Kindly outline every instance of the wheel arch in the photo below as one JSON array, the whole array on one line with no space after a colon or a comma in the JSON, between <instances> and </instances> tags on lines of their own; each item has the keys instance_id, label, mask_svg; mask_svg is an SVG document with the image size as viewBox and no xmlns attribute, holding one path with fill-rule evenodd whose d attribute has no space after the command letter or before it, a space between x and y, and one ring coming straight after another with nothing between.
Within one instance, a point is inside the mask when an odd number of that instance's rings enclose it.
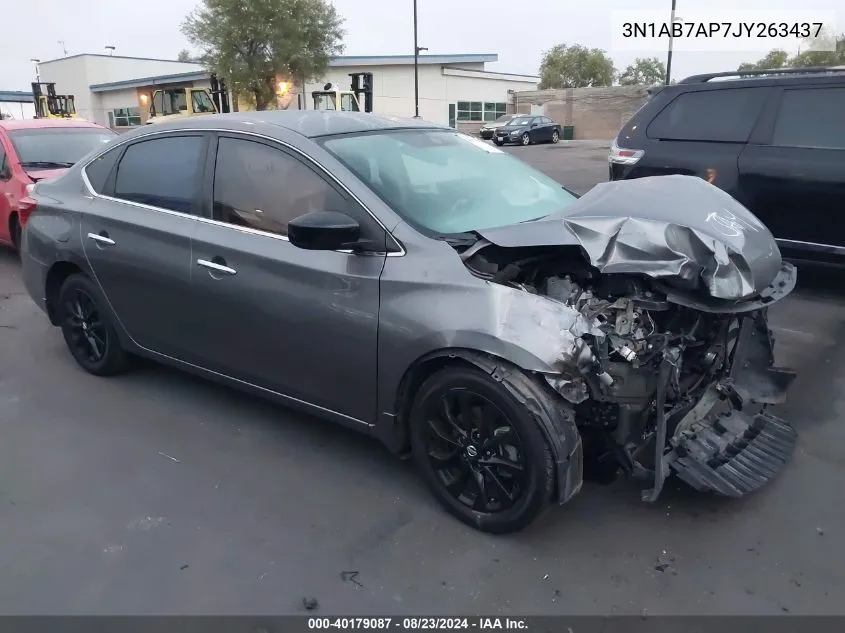
<instances>
[{"instance_id":1,"label":"wheel arch","mask_svg":"<svg viewBox=\"0 0 845 633\"><path fill-rule=\"evenodd\" d=\"M76 263L66 260L62 260L56 262L51 265L45 278L45 303L48 317L52 325L59 326L59 321L56 306L58 299L59 292L66 279L72 275L78 273L87 274L85 270Z\"/></svg>"},{"instance_id":2,"label":"wheel arch","mask_svg":"<svg viewBox=\"0 0 845 633\"><path fill-rule=\"evenodd\" d=\"M473 367L482 371L504 386L513 397L528 409L543 432L552 450L557 470L557 487L556 494L560 503L567 501L580 490L583 480L583 463L581 438L576 426L573 409L541 379L533 373L526 371L510 360L487 352L466 348L442 348L423 355L408 367L399 383L394 410L395 414L390 437L380 437L393 450L400 453L407 452L410 447L409 419L414 395L426 380L440 370L452 366Z\"/></svg>"}]
</instances>

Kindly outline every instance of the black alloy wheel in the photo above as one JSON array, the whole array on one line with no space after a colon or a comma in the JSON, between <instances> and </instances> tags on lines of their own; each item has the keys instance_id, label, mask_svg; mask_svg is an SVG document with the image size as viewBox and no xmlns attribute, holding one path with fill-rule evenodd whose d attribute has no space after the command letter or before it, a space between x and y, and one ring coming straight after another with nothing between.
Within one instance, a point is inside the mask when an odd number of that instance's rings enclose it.
<instances>
[{"instance_id":1,"label":"black alloy wheel","mask_svg":"<svg viewBox=\"0 0 845 633\"><path fill-rule=\"evenodd\" d=\"M121 345L108 313L103 308L104 303L97 287L90 279L81 274L73 274L65 281L59 293L57 306L60 314L62 332L69 350L76 361L86 372L100 376L107 376L122 373L128 365L127 356Z\"/></svg>"},{"instance_id":2,"label":"black alloy wheel","mask_svg":"<svg viewBox=\"0 0 845 633\"><path fill-rule=\"evenodd\" d=\"M554 485L554 462L542 431L531 415L501 385L479 370L457 367L443 370L428 380L419 391L412 417L412 448L418 465L432 490L447 510L469 525L488 532L503 533L519 530L536 518L549 503Z\"/></svg>"},{"instance_id":3,"label":"black alloy wheel","mask_svg":"<svg viewBox=\"0 0 845 633\"><path fill-rule=\"evenodd\" d=\"M522 136L521 138L521 142L523 146L528 146L531 142L531 138L529 133L525 132Z\"/></svg>"}]
</instances>

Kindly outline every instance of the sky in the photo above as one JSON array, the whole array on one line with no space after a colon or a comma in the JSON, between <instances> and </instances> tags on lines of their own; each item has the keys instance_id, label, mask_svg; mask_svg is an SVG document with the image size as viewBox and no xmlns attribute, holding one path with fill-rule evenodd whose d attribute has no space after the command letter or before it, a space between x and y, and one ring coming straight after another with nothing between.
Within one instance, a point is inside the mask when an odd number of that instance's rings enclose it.
<instances>
[{"instance_id":1,"label":"sky","mask_svg":"<svg viewBox=\"0 0 845 633\"><path fill-rule=\"evenodd\" d=\"M419 45L429 48L428 54L498 53L499 61L486 67L501 72L536 74L544 51L560 43L579 44L606 50L620 71L637 57L657 56L663 61L667 50L616 50L611 17L613 11L643 10L645 19L653 18L651 11L663 11L668 21L672 0L535 0L527 4L510 0L417 0ZM180 31L180 24L199 0L42 0L0 0L0 15L19 15L27 19L16 22L26 28L5 28L0 39L0 90L28 90L35 73L31 58L47 60L69 54L105 52L104 46L116 46L115 55L174 59L180 50L190 46ZM345 20L345 55L413 54L413 0L331 0ZM772 47L763 39L759 49L712 52L674 52L672 77L735 69L739 63L760 59ZM742 0L742 9L761 21L777 18L776 11L799 10L811 18L814 12L838 10L838 31L845 31L845 1L835 0ZM683 17L685 10L717 20L740 4L735 0L708 0L706 4L689 0L677 0L677 16Z\"/></svg>"}]
</instances>

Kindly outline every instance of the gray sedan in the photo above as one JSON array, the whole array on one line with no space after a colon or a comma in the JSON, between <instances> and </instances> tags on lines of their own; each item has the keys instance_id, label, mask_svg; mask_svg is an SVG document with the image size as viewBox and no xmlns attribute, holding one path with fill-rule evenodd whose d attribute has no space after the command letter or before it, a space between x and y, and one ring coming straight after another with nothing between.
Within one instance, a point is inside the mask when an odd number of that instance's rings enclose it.
<instances>
[{"instance_id":1,"label":"gray sedan","mask_svg":"<svg viewBox=\"0 0 845 633\"><path fill-rule=\"evenodd\" d=\"M163 123L120 136L55 179L34 185L22 248L23 277L29 293L61 332L77 364L92 375L107 376L126 371L140 355L312 412L379 438L392 452L411 455L427 483L448 512L478 529L500 533L522 529L555 500L563 504L580 490L585 470L607 480L626 473L645 477L653 501L672 472L696 487L735 496L753 491L781 470L795 442L790 425L769 413L746 414L740 402L780 403L792 374L774 368L768 337L765 310L795 286L794 268L782 261L770 234L746 210L706 182L680 176L601 185L581 198L502 150L449 128L367 114L281 111L227 114ZM666 204L687 199L681 219Z\"/></svg>"}]
</instances>

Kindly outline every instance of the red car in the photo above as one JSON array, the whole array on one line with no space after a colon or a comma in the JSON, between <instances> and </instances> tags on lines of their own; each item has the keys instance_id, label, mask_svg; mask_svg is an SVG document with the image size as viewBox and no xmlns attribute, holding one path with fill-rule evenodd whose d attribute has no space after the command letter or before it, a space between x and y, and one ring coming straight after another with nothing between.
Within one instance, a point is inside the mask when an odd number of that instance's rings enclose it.
<instances>
[{"instance_id":1,"label":"red car","mask_svg":"<svg viewBox=\"0 0 845 633\"><path fill-rule=\"evenodd\" d=\"M25 199L27 186L40 180L57 177L88 153L114 137L116 133L105 127L85 121L61 119L33 119L29 120L0 120L0 242L17 249L20 242L21 228L31 210Z\"/></svg>"}]
</instances>

